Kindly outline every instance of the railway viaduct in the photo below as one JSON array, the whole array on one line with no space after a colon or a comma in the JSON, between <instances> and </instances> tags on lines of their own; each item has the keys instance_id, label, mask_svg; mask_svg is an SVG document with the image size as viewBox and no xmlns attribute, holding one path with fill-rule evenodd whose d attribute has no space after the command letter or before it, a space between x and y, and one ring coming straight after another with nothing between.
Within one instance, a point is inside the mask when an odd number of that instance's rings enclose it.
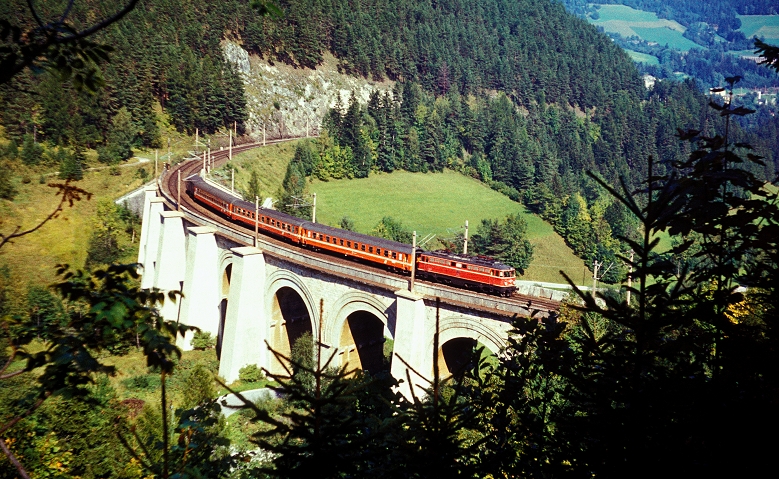
<instances>
[{"instance_id":1,"label":"railway viaduct","mask_svg":"<svg viewBox=\"0 0 779 479\"><path fill-rule=\"evenodd\" d=\"M409 278L365 265L298 248L229 224L185 201L183 193L179 196L166 187L151 186L144 191L144 209L138 261L142 268L142 287L183 291L183 299L175 303L168 301L161 308L162 316L209 332L217 338L217 353L220 359L219 374L228 381L237 380L240 368L248 364L256 364L273 372L283 372L282 366L268 348L288 356L295 340L308 331L321 346L323 361L333 356L331 364L374 371L389 370L394 377L404 380L400 391L408 396L410 392L409 376L415 388L427 389L433 376L433 355L438 354L441 373L447 374L461 367L472 348L477 342L496 354L501 349L511 328L512 316L549 315L549 306L536 306L527 298L503 298L461 290L433 283L416 283L412 292ZM191 336L180 341L179 346L189 350Z\"/></svg>"}]
</instances>

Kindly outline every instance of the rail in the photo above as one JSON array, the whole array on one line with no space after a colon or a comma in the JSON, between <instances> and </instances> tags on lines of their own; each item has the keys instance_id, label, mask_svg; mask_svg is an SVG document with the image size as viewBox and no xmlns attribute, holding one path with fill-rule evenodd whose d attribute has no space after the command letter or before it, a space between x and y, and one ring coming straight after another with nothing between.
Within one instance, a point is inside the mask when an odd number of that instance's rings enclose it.
<instances>
[{"instance_id":1,"label":"rail","mask_svg":"<svg viewBox=\"0 0 779 479\"><path fill-rule=\"evenodd\" d=\"M456 307L464 307L475 309L505 317L513 315L545 317L559 308L559 302L548 299L516 294L508 299L435 283L415 282L415 292L427 298L439 298L444 302ZM408 288L408 278L387 272L381 272L356 262L347 264L329 260L300 248L267 240L261 234L257 239L257 247L271 256L284 259L298 265L342 277L346 277L381 288L394 291ZM180 210L191 224L214 227L219 235L232 240L241 245L255 246L255 238L253 232L241 232L241 226L226 226L216 217L204 215L186 206L184 196L180 205L175 201L179 191L171 191L172 176L180 169L188 170L187 176L192 173L191 169L196 163L199 168L201 157L182 161L162 173L158 180L158 191L171 210ZM211 152L215 164L222 164L227 158L227 151ZM233 148L233 154L262 146L260 142ZM290 140L275 140L274 143ZM186 177L182 173L182 180Z\"/></svg>"}]
</instances>

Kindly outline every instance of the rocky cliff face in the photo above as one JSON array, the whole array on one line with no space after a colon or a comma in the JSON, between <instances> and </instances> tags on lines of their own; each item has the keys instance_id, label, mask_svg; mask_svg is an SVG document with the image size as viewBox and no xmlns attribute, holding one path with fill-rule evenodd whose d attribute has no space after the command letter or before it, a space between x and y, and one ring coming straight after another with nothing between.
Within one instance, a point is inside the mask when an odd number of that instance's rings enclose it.
<instances>
[{"instance_id":1,"label":"rocky cliff face","mask_svg":"<svg viewBox=\"0 0 779 479\"><path fill-rule=\"evenodd\" d=\"M272 64L260 58L250 55L237 43L226 41L222 44L223 56L237 68L243 78L246 95L248 114L247 129L250 135L261 141L264 134L267 139L295 136L318 135L325 112L334 106L339 95L344 109L348 106L352 93L361 104L366 104L373 90L388 91L393 87L392 81L375 82L342 74L337 71L337 61L329 55L316 70L294 68L284 64Z\"/></svg>"}]
</instances>

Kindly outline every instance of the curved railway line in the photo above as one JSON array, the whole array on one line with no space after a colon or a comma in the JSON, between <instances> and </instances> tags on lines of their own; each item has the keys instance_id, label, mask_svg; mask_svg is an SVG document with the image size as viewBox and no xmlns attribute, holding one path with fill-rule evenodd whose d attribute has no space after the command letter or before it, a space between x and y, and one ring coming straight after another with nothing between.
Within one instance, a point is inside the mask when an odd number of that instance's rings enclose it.
<instances>
[{"instance_id":1,"label":"curved railway line","mask_svg":"<svg viewBox=\"0 0 779 479\"><path fill-rule=\"evenodd\" d=\"M163 172L158 182L160 192L166 199L172 209L177 209L178 199L182 210L208 220L208 222L219 225L222 229L238 233L239 238L231 238L246 245L252 245L251 240L254 236L254 231L224 218L196 202L186 194L183 183L184 179L199 172L203 167L203 153L200 157L182 161ZM400 274L392 273L383 269L349 260L339 256L317 252L281 241L275 238L260 233L258 241L266 245L272 245L272 249L286 251L292 255L283 255L288 259L297 255L314 258L353 269L361 270L369 276L390 277L400 281L407 281L408 277ZM515 292L508 298L500 298L504 302L511 303L517 307L540 313L544 316L559 309L560 303L554 300L521 294ZM462 296L462 305L469 305L468 296L493 299L491 295L444 285L419 281L417 282L447 293L448 297ZM210 157L212 168L218 168L229 160L229 149L211 152ZM232 147L234 155L245 151L264 146L258 142ZM292 140L292 139L266 141L266 145Z\"/></svg>"}]
</instances>

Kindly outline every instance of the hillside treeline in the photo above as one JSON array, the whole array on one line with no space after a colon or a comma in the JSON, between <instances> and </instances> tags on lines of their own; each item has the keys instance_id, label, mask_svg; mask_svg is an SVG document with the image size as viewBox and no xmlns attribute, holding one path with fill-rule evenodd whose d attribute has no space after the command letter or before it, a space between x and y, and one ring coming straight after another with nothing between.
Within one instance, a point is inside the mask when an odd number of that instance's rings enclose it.
<instances>
[{"instance_id":1,"label":"hillside treeline","mask_svg":"<svg viewBox=\"0 0 779 479\"><path fill-rule=\"evenodd\" d=\"M627 54L585 22L568 14L561 4L552 1L456 0L432 2L303 0L278 2L283 16L262 16L247 3L236 0L190 3L183 0L145 0L97 40L113 47L110 62L101 69L106 84L93 93L60 82L50 75L22 74L0 90L4 107L0 119L12 143L3 153L36 162L36 141L74 149L70 164L83 148L97 148L100 160L109 163L130 157L133 146L163 147L156 104L162 107L178 131L211 133L235 125L241 133L248 112L239 74L223 58L219 43L227 37L268 61L315 68L328 50L335 55L343 72L400 81L393 96L373 99L368 106L338 104L325 123L341 152L331 148L315 174L327 177L365 176L372 170L439 171L443 168L458 168L523 201L554 224L573 201L590 211L570 218L592 218L603 192L583 172L592 170L613 184L622 176L634 187L643 176L647 156L652 155L665 166L690 152L674 138L675 128L693 128L711 133L720 121L706 110L706 100L689 84L661 83L649 94ZM763 134L748 138L766 159L767 167L753 171L762 179L774 178L776 143L777 119L765 116ZM558 227L584 259L603 254L604 234L586 232L583 241L566 232L577 228ZM114 3L103 0L76 1L73 19L84 24L115 9ZM26 3L16 0L0 5L1 17L25 20ZM731 134L739 140L747 135L737 128Z\"/></svg>"},{"instance_id":2,"label":"hillside treeline","mask_svg":"<svg viewBox=\"0 0 779 479\"><path fill-rule=\"evenodd\" d=\"M630 248L617 237L631 237L637 231L622 208L584 172L590 170L615 185L622 178L632 187L637 187L646 175L647 157L658 160L654 171L664 174L675 170L677 164L690 153L691 144L679 142L670 124L703 131L724 129L722 120L698 92L694 83L663 82L656 85L642 102L633 102L626 92L589 116L555 104L531 104L525 109L511 102L506 95L465 97L453 92L438 97L424 92L415 84L403 83L391 94L374 93L364 108L353 97L348 105L336 105L325 119L325 132L317 142L315 154L295 155L306 160L291 162L287 176L314 176L322 180L365 177L376 171L389 172L399 169L415 172L435 172L450 168L478 179L518 201L551 223L576 253L591 265L594 260L618 263L616 256ZM779 121L766 117L775 132L766 139L731 125L735 135L758 146L769 158L766 166L750 165L752 172L764 180L773 179L775 159L770 156ZM619 281L623 272L615 266L605 278L609 281Z\"/></svg>"},{"instance_id":3,"label":"hillside treeline","mask_svg":"<svg viewBox=\"0 0 779 479\"><path fill-rule=\"evenodd\" d=\"M625 5L635 9L653 12L661 18L674 20L685 26L690 27L697 23L702 22L717 26L717 34L729 41L733 41L744 35L737 31L742 24L736 15L770 15L779 13L779 9L774 1L770 0L686 0L601 0L596 4L612 4ZM562 0L570 11L580 15L594 11L597 7L585 0Z\"/></svg>"},{"instance_id":4,"label":"hillside treeline","mask_svg":"<svg viewBox=\"0 0 779 479\"><path fill-rule=\"evenodd\" d=\"M163 147L155 104L160 104L170 116L171 122L179 131L212 133L221 128L236 126L242 133L246 116L243 86L237 72L224 61L218 46L224 33L201 23L204 14L185 1L158 1L143 1L123 20L96 36L96 41L111 46L110 61L101 65L102 86L93 91L75 88L72 82L62 83L56 74L34 74L26 71L0 89L0 98L4 106L0 117L8 138L18 145L22 145L26 136L34 136L36 141L66 147L103 149L100 160L108 163L129 158L132 146ZM86 24L116 11L115 1L91 0L86 2L75 2L71 17L75 24ZM32 20L24 2L14 0L0 4L0 17L20 22L23 28L30 28ZM39 8L47 12L45 4Z\"/></svg>"},{"instance_id":5,"label":"hillside treeline","mask_svg":"<svg viewBox=\"0 0 779 479\"><path fill-rule=\"evenodd\" d=\"M225 38L237 40L248 50L272 61L281 61L300 66L315 67L329 50L339 59L342 70L353 74L418 82L427 91L443 94L451 90L467 94L487 89L507 91L517 104L544 103L546 98L585 110L604 104L615 91L627 91L635 99L641 94L642 82L622 51L555 2L506 1L380 2L342 2L326 0L279 1L284 17L262 17L246 3L235 0L222 2L204 1L195 5L179 0L149 0L141 2L124 20L104 33L99 40L114 47L110 64L102 70L106 85L97 98L83 98L73 91L58 95L38 77L20 78L2 94L6 107L2 120L10 136L19 144L24 134L40 133L42 138L55 142L77 143L88 148L110 139L110 121L122 107L130 112L137 143L149 146L159 141L154 130L153 105L156 100L166 109L177 129L193 133L196 128L209 132L245 119L245 106L236 74L222 59L218 43ZM91 0L76 3L73 17L83 23L115 8L114 2ZM14 0L0 6L0 16L32 24L22 1ZM47 104L47 97L73 103L65 107ZM56 110L69 110L69 118L58 117Z\"/></svg>"}]
</instances>

